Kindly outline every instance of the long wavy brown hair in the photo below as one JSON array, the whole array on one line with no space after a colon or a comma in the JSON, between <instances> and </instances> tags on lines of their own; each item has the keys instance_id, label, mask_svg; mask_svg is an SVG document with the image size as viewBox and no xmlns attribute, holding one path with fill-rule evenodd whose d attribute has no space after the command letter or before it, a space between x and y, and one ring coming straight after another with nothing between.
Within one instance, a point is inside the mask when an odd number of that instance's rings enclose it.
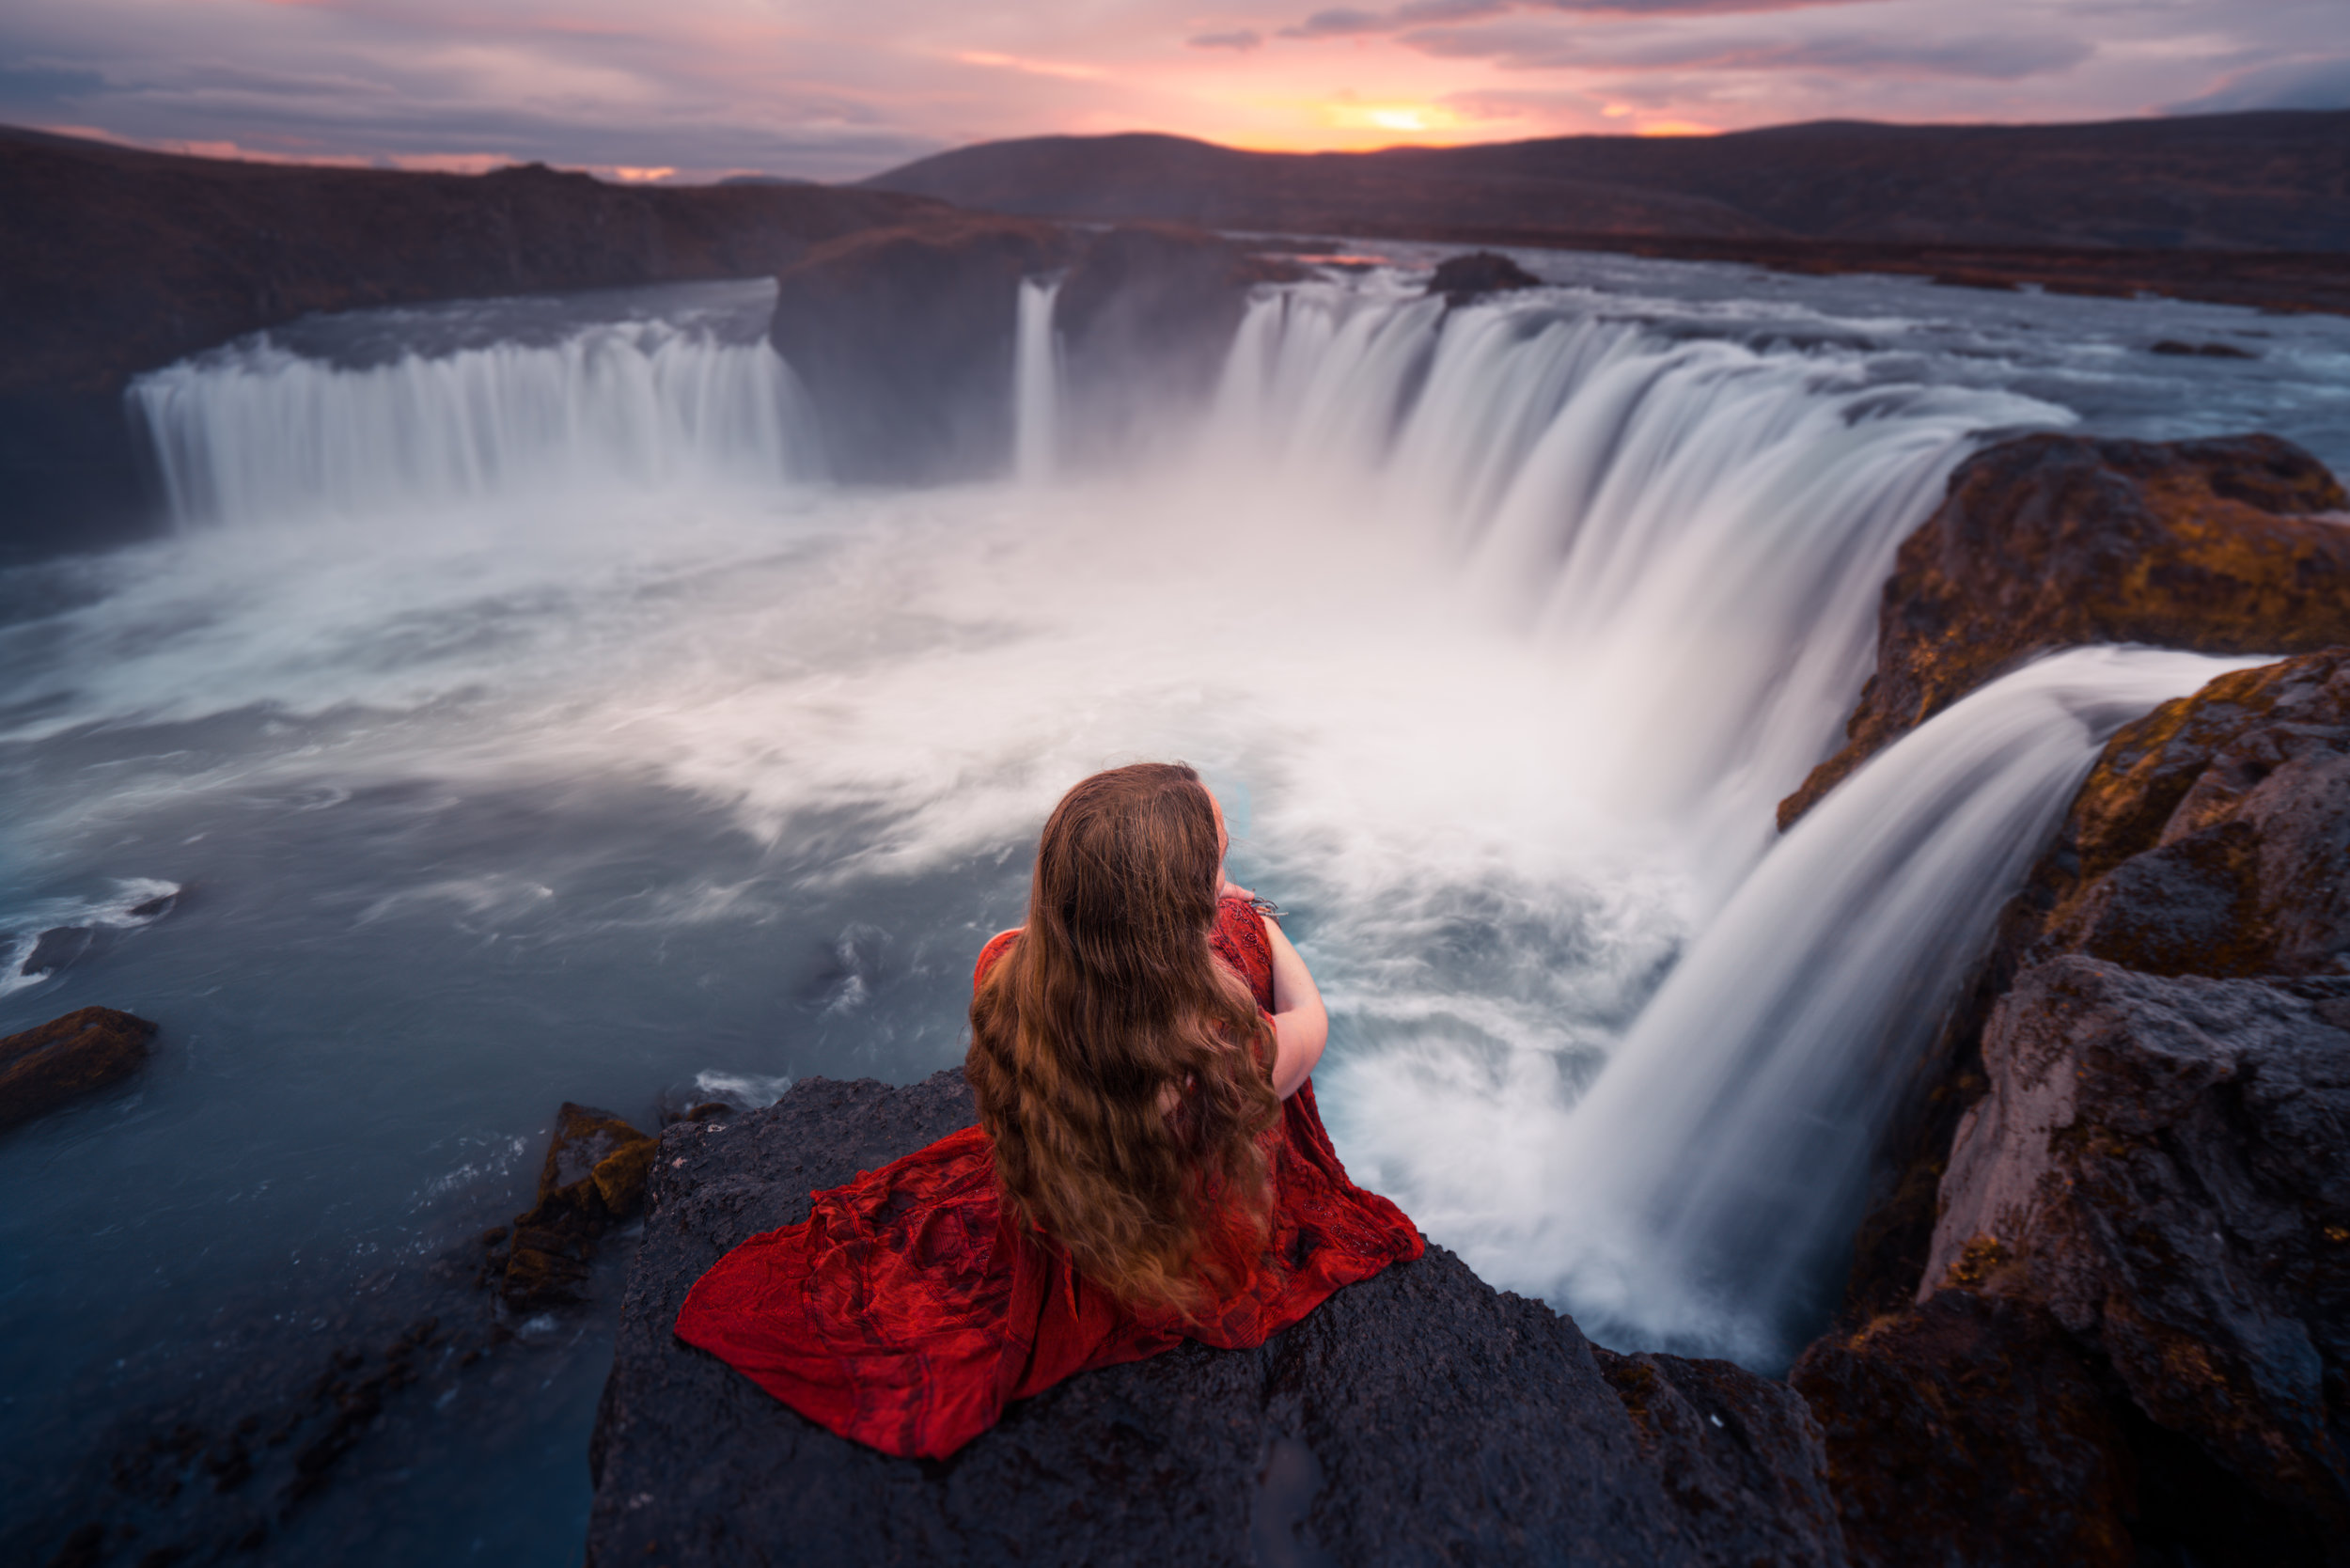
<instances>
[{"instance_id":1,"label":"long wavy brown hair","mask_svg":"<svg viewBox=\"0 0 2350 1568\"><path fill-rule=\"evenodd\" d=\"M1023 1218L1062 1247L1086 1278L1127 1302L1193 1311L1206 1284L1246 1267L1264 1236L1267 1166L1258 1138L1280 1115L1270 1079L1274 1032L1240 980L1211 950L1223 858L1213 801L1194 770L1183 764L1143 763L1095 774L1071 790L1048 818L1040 845L1025 931L974 993L967 1072L1005 1196Z\"/></svg>"}]
</instances>

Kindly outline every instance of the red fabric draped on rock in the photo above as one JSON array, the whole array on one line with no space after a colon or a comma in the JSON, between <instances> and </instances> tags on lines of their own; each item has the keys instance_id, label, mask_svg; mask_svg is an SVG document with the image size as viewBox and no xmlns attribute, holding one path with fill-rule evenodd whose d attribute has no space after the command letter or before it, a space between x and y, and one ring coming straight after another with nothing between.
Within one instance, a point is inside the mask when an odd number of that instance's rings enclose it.
<instances>
[{"instance_id":1,"label":"red fabric draped on rock","mask_svg":"<svg viewBox=\"0 0 2350 1568\"><path fill-rule=\"evenodd\" d=\"M1353 1185L1330 1145L1308 1082L1285 1103L1270 1162L1274 1201L1269 1245L1236 1288L1188 1323L1169 1311L1134 1309L1089 1284L1055 1247L1014 1220L1000 1202L987 1135L971 1127L814 1199L807 1221L747 1239L711 1268L689 1293L675 1327L679 1337L723 1358L786 1403L836 1433L898 1456L945 1457L994 1424L1009 1401L1034 1395L1077 1372L1149 1357L1191 1338L1220 1348L1253 1347L1302 1318L1336 1290L1423 1251L1416 1228L1390 1201ZM1271 951L1259 916L1241 899L1222 903L1214 946L1270 1010ZM974 985L1020 933L1006 932L980 953Z\"/></svg>"}]
</instances>

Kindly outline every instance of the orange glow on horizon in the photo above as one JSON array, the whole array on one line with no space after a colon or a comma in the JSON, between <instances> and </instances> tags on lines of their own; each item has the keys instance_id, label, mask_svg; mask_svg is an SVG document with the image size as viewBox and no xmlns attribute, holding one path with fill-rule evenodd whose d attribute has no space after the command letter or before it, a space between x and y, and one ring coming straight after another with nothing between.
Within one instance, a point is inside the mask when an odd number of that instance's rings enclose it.
<instances>
[{"instance_id":1,"label":"orange glow on horizon","mask_svg":"<svg viewBox=\"0 0 2350 1568\"><path fill-rule=\"evenodd\" d=\"M414 154L342 154L321 151L284 151L249 148L228 139L142 138L126 136L94 126L47 123L30 127L51 134L91 140L127 149L197 158L272 165L478 175L519 165L520 159L498 153Z\"/></svg>"},{"instance_id":2,"label":"orange glow on horizon","mask_svg":"<svg viewBox=\"0 0 2350 1568\"><path fill-rule=\"evenodd\" d=\"M1643 137L1698 137L1718 135L1721 128L1694 121L1668 119L1644 123L1637 128L1637 133Z\"/></svg>"},{"instance_id":3,"label":"orange glow on horizon","mask_svg":"<svg viewBox=\"0 0 2350 1568\"><path fill-rule=\"evenodd\" d=\"M1325 127L1341 131L1369 130L1389 133L1419 133L1453 130L1461 124L1458 115L1436 104L1406 102L1361 102L1339 101L1318 104L1318 117Z\"/></svg>"}]
</instances>

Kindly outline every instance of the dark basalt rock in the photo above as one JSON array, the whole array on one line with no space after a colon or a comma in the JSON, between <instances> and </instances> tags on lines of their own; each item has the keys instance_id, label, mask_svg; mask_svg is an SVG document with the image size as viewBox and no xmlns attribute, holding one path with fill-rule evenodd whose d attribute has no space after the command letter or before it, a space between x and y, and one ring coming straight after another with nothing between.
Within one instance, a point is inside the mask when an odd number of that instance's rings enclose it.
<instances>
[{"instance_id":1,"label":"dark basalt rock","mask_svg":"<svg viewBox=\"0 0 2350 1568\"><path fill-rule=\"evenodd\" d=\"M2117 733L2077 797L2058 842L2033 880L2027 901L2039 918L2025 963L2076 950L2151 974L2224 976L2350 974L2350 648L2341 648L2224 676Z\"/></svg>"},{"instance_id":2,"label":"dark basalt rock","mask_svg":"<svg viewBox=\"0 0 2350 1568\"><path fill-rule=\"evenodd\" d=\"M2027 965L2076 950L2148 972L2227 975L2325 973L2350 941L2349 890L2338 870L2350 853L2350 809L2339 760L2350 733L2350 652L2328 651L2221 677L2116 733L2078 792L2055 841L2006 911L1970 994L1961 1001L1923 1062L1918 1113L1888 1140L1887 1187L1861 1228L1849 1299L1861 1317L1900 1309L1923 1278L1944 1167L1961 1115L1987 1090L1980 1043L1991 1009Z\"/></svg>"},{"instance_id":3,"label":"dark basalt rock","mask_svg":"<svg viewBox=\"0 0 2350 1568\"><path fill-rule=\"evenodd\" d=\"M1424 1562L1751 1563L1842 1561L1811 1419L1791 1390L1723 1363L1606 1355L1543 1305L1492 1291L1441 1247L1346 1291L1258 1351L1216 1351L1194 1344L1141 1363L1088 1373L1012 1408L999 1425L945 1463L893 1459L829 1435L670 1332L682 1295L709 1264L742 1238L805 1217L808 1197L971 1121L968 1090L952 1071L905 1088L809 1079L774 1106L719 1125L673 1125L656 1153L645 1226L590 1457L597 1490L587 1557L595 1565L879 1561L1079 1563Z\"/></svg>"},{"instance_id":4,"label":"dark basalt rock","mask_svg":"<svg viewBox=\"0 0 2350 1568\"><path fill-rule=\"evenodd\" d=\"M1904 543L1883 593L1876 667L1847 723L1848 742L1778 808L1783 829L1876 751L1967 694L2043 652L2094 642L2138 642L2218 653L2297 653L2350 640L2350 528L2319 514L2350 507L2341 483L2311 455L2272 435L2154 444L2044 433L2002 443L1970 458L1954 472L1942 507Z\"/></svg>"},{"instance_id":5,"label":"dark basalt rock","mask_svg":"<svg viewBox=\"0 0 2350 1568\"><path fill-rule=\"evenodd\" d=\"M540 1179L535 1207L516 1218L508 1233L483 1241L492 1247L506 1244L498 1290L508 1305L523 1311L578 1301L588 1276L597 1240L614 1222L634 1215L641 1200L655 1142L613 1113L567 1102L560 1107Z\"/></svg>"},{"instance_id":6,"label":"dark basalt rock","mask_svg":"<svg viewBox=\"0 0 2350 1568\"><path fill-rule=\"evenodd\" d=\"M2248 360L2260 357L2256 353L2233 345L2213 342L2192 343L2172 339L2162 339L2151 345L2148 352L2158 355L2172 356L2187 356Z\"/></svg>"},{"instance_id":7,"label":"dark basalt rock","mask_svg":"<svg viewBox=\"0 0 2350 1568\"><path fill-rule=\"evenodd\" d=\"M0 1130L39 1116L71 1099L126 1078L143 1065L158 1026L126 1012L91 1006L0 1041Z\"/></svg>"},{"instance_id":8,"label":"dark basalt rock","mask_svg":"<svg viewBox=\"0 0 2350 1568\"><path fill-rule=\"evenodd\" d=\"M2328 1022L2320 1007L2350 1003L2350 974L2323 981L2146 976L2084 956L2065 956L2026 971L1995 1011L1983 1045L1992 1091L1966 1115L1953 1147L1929 1271L1947 1275L1972 1252L1999 1260L1989 1288L2039 1302L2115 1371L2138 1407L2158 1426L2193 1438L2215 1463L2324 1536L2350 1540L2350 1028Z\"/></svg>"},{"instance_id":9,"label":"dark basalt rock","mask_svg":"<svg viewBox=\"0 0 2350 1568\"><path fill-rule=\"evenodd\" d=\"M1950 1288L1932 1294L1915 1310L1817 1341L1790 1374L1824 1429L1830 1478L1850 1558L1856 1564L1956 1563L2075 1564L2084 1568L2125 1568L2138 1560L2128 1523L2138 1512L2134 1477L2106 1384L2045 1309L2028 1302Z\"/></svg>"},{"instance_id":10,"label":"dark basalt rock","mask_svg":"<svg viewBox=\"0 0 2350 1568\"><path fill-rule=\"evenodd\" d=\"M1159 424L1167 414L1206 396L1215 384L1255 284L1298 279L1301 267L1248 251L1219 236L1169 224L1119 227L1090 238L1064 278L1055 305L1055 326L1062 343L1066 391L1064 416L1073 447L1095 454L1118 451Z\"/></svg>"},{"instance_id":11,"label":"dark basalt rock","mask_svg":"<svg viewBox=\"0 0 2350 1568\"><path fill-rule=\"evenodd\" d=\"M67 967L86 954L97 933L91 927L60 927L42 932L22 965L22 973L27 976L47 975Z\"/></svg>"},{"instance_id":12,"label":"dark basalt rock","mask_svg":"<svg viewBox=\"0 0 2350 1568\"><path fill-rule=\"evenodd\" d=\"M1065 379L1065 418L1073 444L1086 450L1114 449L1150 428L1160 416L1207 393L1222 363L1252 285L1299 275L1295 266L1250 254L1222 238L1168 225L1129 227L1090 235L1028 220L966 213L951 224L862 233L819 248L781 274L772 340L809 390L836 476L857 480L939 482L995 474L1010 460L1013 436L1011 398L1019 287L1024 279L1063 274L1054 311Z\"/></svg>"},{"instance_id":13,"label":"dark basalt rock","mask_svg":"<svg viewBox=\"0 0 2350 1568\"><path fill-rule=\"evenodd\" d=\"M1487 294L1541 286L1541 281L1510 258L1495 252L1481 251L1447 259L1435 268L1425 291L1444 295L1450 306L1459 306Z\"/></svg>"}]
</instances>

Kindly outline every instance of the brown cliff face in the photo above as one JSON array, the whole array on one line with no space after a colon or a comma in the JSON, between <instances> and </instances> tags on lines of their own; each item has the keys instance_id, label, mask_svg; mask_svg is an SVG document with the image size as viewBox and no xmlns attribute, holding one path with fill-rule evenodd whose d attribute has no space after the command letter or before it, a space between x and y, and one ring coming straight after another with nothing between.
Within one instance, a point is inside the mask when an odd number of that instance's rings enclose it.
<instances>
[{"instance_id":1,"label":"brown cliff face","mask_svg":"<svg viewBox=\"0 0 2350 1568\"><path fill-rule=\"evenodd\" d=\"M2350 640L2350 525L2322 515L2350 507L2341 484L2314 459L2280 438L2260 435L2176 443L2149 443L2043 434L2002 443L1972 457L1953 474L1944 503L1904 544L1883 592L1877 666L1847 724L1848 742L1778 808L1783 830L1876 751L1972 691L2044 652L2095 642L2137 642L2220 653L2293 653Z\"/></svg>"},{"instance_id":2,"label":"brown cliff face","mask_svg":"<svg viewBox=\"0 0 2350 1568\"><path fill-rule=\"evenodd\" d=\"M2062 1333L2031 1332L2001 1354L2044 1386L2087 1374L2105 1393L2060 1421L2065 1444L2103 1450L2127 1483L2091 1512L2149 1549L2184 1545L2204 1562L2340 1562L2350 1539L2350 647L2221 677L2116 734L2076 797L2060 837L2007 915L1977 1001L1944 1039L1951 1066L1907 1181L1864 1231L1853 1306L1862 1327L1814 1345L1795 1374L1824 1422L1856 1561L1904 1561L1893 1545L1862 1550L1870 1519L1897 1490L1929 1501L1960 1496L1983 1463L2028 1463L2048 1438L2037 1426L1968 1439L1995 1455L1915 1465L1868 1435L1884 1423L1866 1412L1929 1407L1978 1352L1941 1342L1930 1321L1960 1311L1989 1322L2044 1313Z\"/></svg>"},{"instance_id":3,"label":"brown cliff face","mask_svg":"<svg viewBox=\"0 0 2350 1568\"><path fill-rule=\"evenodd\" d=\"M1066 386L1064 416L1072 448L1098 455L1115 454L1148 437L1168 414L1207 397L1221 372L1254 284L1303 277L1294 265L1245 251L1219 236L1167 224L1117 227L1089 241L1067 274L1056 302L1055 323L1063 346Z\"/></svg>"},{"instance_id":4,"label":"brown cliff face","mask_svg":"<svg viewBox=\"0 0 2350 1568\"><path fill-rule=\"evenodd\" d=\"M817 248L780 274L771 340L809 389L835 476L847 479L926 482L970 476L1000 463L1010 444L1010 398L1018 290L1022 279L1064 266L1074 247L1071 234L1053 224L972 214L949 224L886 228L853 235Z\"/></svg>"},{"instance_id":5,"label":"brown cliff face","mask_svg":"<svg viewBox=\"0 0 2350 1568\"><path fill-rule=\"evenodd\" d=\"M1297 273L1214 235L1165 226L1120 228L1092 236L1026 219L965 213L951 223L860 233L818 248L781 274L772 340L810 390L837 478L931 483L999 472L1012 450L1011 393L1019 287L1024 279L1061 275L1053 321L1061 343L1067 428L1073 444L1091 451L1112 450L1145 431L1159 414L1207 393L1238 325L1249 287Z\"/></svg>"}]
</instances>

